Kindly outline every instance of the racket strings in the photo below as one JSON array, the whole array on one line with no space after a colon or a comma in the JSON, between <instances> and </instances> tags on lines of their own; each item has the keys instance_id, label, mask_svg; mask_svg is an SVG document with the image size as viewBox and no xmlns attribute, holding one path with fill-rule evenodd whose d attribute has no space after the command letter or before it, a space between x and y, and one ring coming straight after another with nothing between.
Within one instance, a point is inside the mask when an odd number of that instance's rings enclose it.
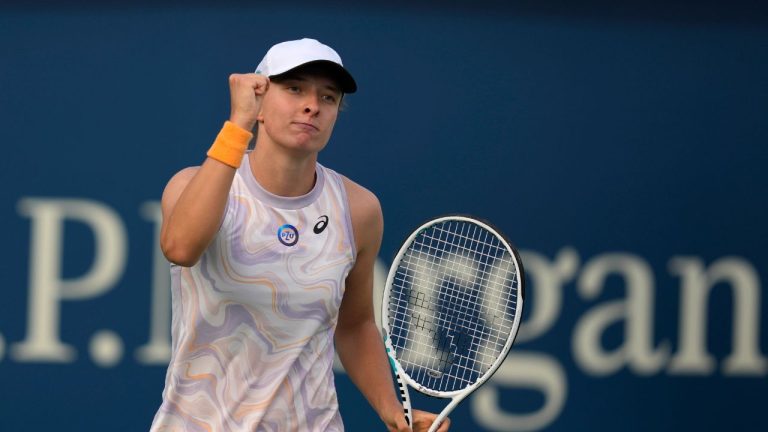
<instances>
[{"instance_id":1,"label":"racket strings","mask_svg":"<svg viewBox=\"0 0 768 432\"><path fill-rule=\"evenodd\" d=\"M486 301L497 301L510 302L504 306L514 305L516 302L516 296L513 297L505 296L504 289L504 284L506 281L495 280L489 281L490 273L485 271L478 271L478 276L484 277L479 283L490 289L485 298ZM395 283L408 284L412 283L407 273L398 272L395 276ZM427 271L428 272L433 271L433 269L422 265L414 264L408 267L409 270ZM432 304L427 304L423 296L419 299L416 298L417 306L423 306L428 307ZM445 294L448 296L454 295L450 290ZM510 277L516 277L513 273ZM419 294L423 294L421 291Z\"/></svg>"},{"instance_id":2,"label":"racket strings","mask_svg":"<svg viewBox=\"0 0 768 432\"><path fill-rule=\"evenodd\" d=\"M512 272L503 280L499 278L490 279L493 275L490 271L481 269L477 270L472 269L481 279L479 284L486 288L485 299L489 301L507 301L513 304L516 303L516 296L505 296L505 284L516 277L516 267L511 259L511 255L507 254L505 249L501 249L497 244L496 252L502 251L503 262ZM398 282L405 283L411 282L406 279L408 274L408 270L424 271L450 275L454 269L448 269L444 266L436 269L434 267L434 261L430 261L429 266L423 264L424 260L415 259L408 262L403 272L396 275ZM486 258L492 258L498 260L499 255L492 255L485 253L481 255ZM433 248L434 251L445 252L446 246L439 249ZM445 295L450 297L455 291L448 290ZM465 251L472 252L472 248L458 247ZM416 240L415 244L417 247L422 245L422 242ZM463 265L465 271L470 269L467 265ZM484 246L491 246L491 245L484 241ZM434 253L427 252L427 255L433 255ZM501 308L510 306L506 304ZM496 266L492 270L500 268ZM485 231L486 237L489 233ZM411 257L413 255L409 255L406 259ZM430 240L435 239L430 236ZM451 243L443 242L448 245Z\"/></svg>"},{"instance_id":3,"label":"racket strings","mask_svg":"<svg viewBox=\"0 0 768 432\"><path fill-rule=\"evenodd\" d=\"M474 253L485 264L492 260L497 260L501 254L505 254L503 263L509 265L510 269L516 272L516 267L511 259L511 256L503 246L498 243L498 239L492 238L497 241L491 244L486 237L490 235L487 230L483 230L485 237L481 244L486 250L477 251L476 249L453 243L431 236L426 239L431 242L436 239L439 242L438 247L431 245L426 245L423 240L417 239L414 243L418 250L424 251L425 246L428 250L425 252L429 255L435 255L444 253L454 245L453 252L454 254L458 249L468 253ZM487 278L491 275L490 271L480 269L479 276L484 277L481 283L491 283ZM435 229L441 233L452 234L448 230L437 228ZM504 286L497 286L495 293L501 294ZM503 285L507 280L502 281L493 281L498 285ZM516 273L509 274L509 279L515 279ZM457 236L461 238L476 241L470 237ZM413 268L419 267L419 262L413 263ZM497 300L503 300L500 294ZM463 267L468 270L468 265ZM423 266L420 270L426 270ZM492 249L493 254L489 253ZM443 268L441 270L447 270Z\"/></svg>"},{"instance_id":4,"label":"racket strings","mask_svg":"<svg viewBox=\"0 0 768 432\"><path fill-rule=\"evenodd\" d=\"M457 318L454 323L454 333L448 332L444 338L437 345L438 350L443 349L450 345L450 353L441 350L437 367L441 369L445 368L448 362L457 362L462 379L467 380L467 375L473 373L478 369L476 365L463 364L472 361L474 357L459 354L465 351L470 340L466 330L477 330L484 327L483 317L473 321L465 318L477 317L477 309L462 310L454 307L453 310L443 311L443 315L437 317L440 325L444 326L450 322L443 322L447 316ZM454 240L457 246L453 251L465 253L467 249L466 244L467 240L472 238L459 234ZM454 260L451 270L466 270L467 265L459 260L459 267ZM449 298L449 304L456 305L466 304L465 299L455 298ZM453 282L445 293L450 297L455 297L456 291ZM487 261L486 253L482 253L474 258ZM444 230L436 229L440 235L437 239L439 244ZM470 341L469 351L477 354ZM477 303L477 299L469 299L469 301ZM473 360L478 360L476 354ZM454 342L454 338L461 340Z\"/></svg>"},{"instance_id":5,"label":"racket strings","mask_svg":"<svg viewBox=\"0 0 768 432\"><path fill-rule=\"evenodd\" d=\"M412 378L421 385L440 391L451 391L467 387L478 380L504 350L510 337L517 308L518 271L513 256L497 236L477 224L460 221L450 221L435 225L421 232L412 243L409 250L401 259L393 280L388 307L390 330L398 359Z\"/></svg>"}]
</instances>

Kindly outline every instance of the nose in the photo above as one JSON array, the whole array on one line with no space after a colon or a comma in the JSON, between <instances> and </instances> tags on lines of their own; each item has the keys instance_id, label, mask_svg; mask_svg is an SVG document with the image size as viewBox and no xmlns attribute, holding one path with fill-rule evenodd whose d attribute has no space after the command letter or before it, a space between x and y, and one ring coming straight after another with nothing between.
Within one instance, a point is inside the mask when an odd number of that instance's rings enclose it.
<instances>
[{"instance_id":1,"label":"nose","mask_svg":"<svg viewBox=\"0 0 768 432\"><path fill-rule=\"evenodd\" d=\"M314 92L308 92L305 102L303 112L306 114L317 115L319 108L319 95Z\"/></svg>"}]
</instances>

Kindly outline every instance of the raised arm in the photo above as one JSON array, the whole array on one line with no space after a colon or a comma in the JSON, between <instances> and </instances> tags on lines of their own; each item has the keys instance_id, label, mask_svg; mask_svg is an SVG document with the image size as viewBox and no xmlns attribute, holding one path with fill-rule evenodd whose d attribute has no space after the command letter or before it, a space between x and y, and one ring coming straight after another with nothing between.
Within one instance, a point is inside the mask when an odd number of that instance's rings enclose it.
<instances>
[{"instance_id":1,"label":"raised arm","mask_svg":"<svg viewBox=\"0 0 768 432\"><path fill-rule=\"evenodd\" d=\"M253 137L252 130L258 119L262 98L269 85L268 78L255 74L232 74L229 79L231 102L231 111L230 120L223 127L202 166L186 168L178 173L170 180L163 193L161 204L163 219L161 230L161 249L168 260L181 266L192 266L197 262L215 235L221 223L229 192L236 170L248 144Z\"/></svg>"}]
</instances>

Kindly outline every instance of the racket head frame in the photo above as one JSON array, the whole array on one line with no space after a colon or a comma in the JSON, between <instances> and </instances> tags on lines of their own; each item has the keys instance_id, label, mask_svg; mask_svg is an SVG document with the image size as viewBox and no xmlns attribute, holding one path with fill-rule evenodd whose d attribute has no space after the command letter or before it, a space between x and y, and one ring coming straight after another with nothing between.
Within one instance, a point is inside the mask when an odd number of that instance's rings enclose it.
<instances>
[{"instance_id":1,"label":"racket head frame","mask_svg":"<svg viewBox=\"0 0 768 432\"><path fill-rule=\"evenodd\" d=\"M459 214L446 215L431 219L414 230L404 242L392 262L384 288L381 315L381 323L391 365L397 375L409 385L424 394L439 398L454 398L443 413L445 414L474 390L486 382L497 370L506 358L509 351L515 340L519 327L522 314L525 294L525 281L523 264L518 251L501 231L488 222L472 216ZM503 348L498 356L485 373L480 376L477 381L461 389L453 391L438 391L424 386L417 382L409 375L398 361L395 349L391 342L389 318L389 296L399 264L415 239L425 230L432 226L449 221L459 221L473 223L495 235L509 252L517 268L518 296L515 315L510 333ZM409 406L410 411L410 400L408 400Z\"/></svg>"}]
</instances>

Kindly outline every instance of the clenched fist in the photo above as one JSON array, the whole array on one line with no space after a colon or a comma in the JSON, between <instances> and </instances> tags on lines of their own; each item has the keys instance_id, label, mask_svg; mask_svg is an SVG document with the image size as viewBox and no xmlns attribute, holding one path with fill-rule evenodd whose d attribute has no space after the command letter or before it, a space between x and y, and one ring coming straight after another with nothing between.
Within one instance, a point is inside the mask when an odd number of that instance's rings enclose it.
<instances>
[{"instance_id":1,"label":"clenched fist","mask_svg":"<svg viewBox=\"0 0 768 432\"><path fill-rule=\"evenodd\" d=\"M255 125L260 111L263 97L269 86L269 78L263 75L252 73L246 74L234 74L230 75L229 80L231 103L231 108L230 121L235 124L248 131L251 131Z\"/></svg>"}]
</instances>

